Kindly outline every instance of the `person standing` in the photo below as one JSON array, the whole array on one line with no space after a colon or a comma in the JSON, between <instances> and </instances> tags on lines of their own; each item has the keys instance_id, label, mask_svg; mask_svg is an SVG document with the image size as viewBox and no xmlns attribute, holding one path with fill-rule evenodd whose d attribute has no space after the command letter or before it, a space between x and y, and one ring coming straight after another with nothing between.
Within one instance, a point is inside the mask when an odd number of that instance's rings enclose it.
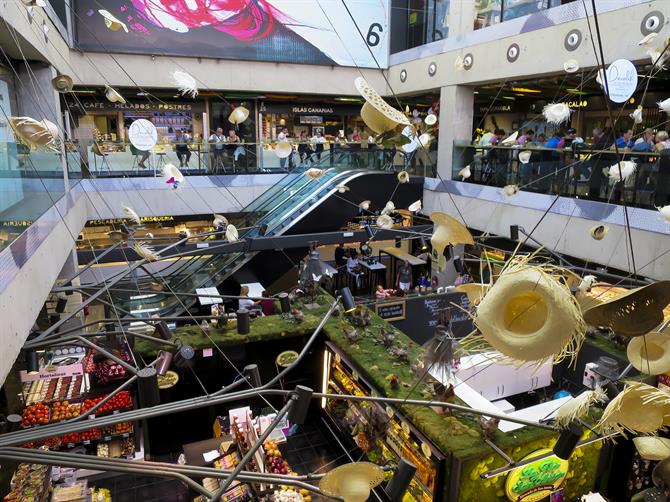
<instances>
[{"instance_id":1,"label":"person standing","mask_svg":"<svg viewBox=\"0 0 670 502\"><path fill-rule=\"evenodd\" d=\"M209 138L209 142L213 152L213 161L212 172L218 172L219 166L223 167L224 145L226 138L221 127L218 127L215 132Z\"/></svg>"},{"instance_id":2,"label":"person standing","mask_svg":"<svg viewBox=\"0 0 670 502\"><path fill-rule=\"evenodd\" d=\"M521 146L526 146L528 143L528 146L533 146L534 130L530 129L529 128L526 132L517 139L517 144Z\"/></svg>"},{"instance_id":3,"label":"person standing","mask_svg":"<svg viewBox=\"0 0 670 502\"><path fill-rule=\"evenodd\" d=\"M287 128L283 128L279 133L277 137L278 142L290 142L289 132ZM289 156L285 158L280 158L280 165L281 169L285 169L286 163L288 158L289 166L289 170L293 169L293 161L292 157L293 155L293 151Z\"/></svg>"},{"instance_id":4,"label":"person standing","mask_svg":"<svg viewBox=\"0 0 670 502\"><path fill-rule=\"evenodd\" d=\"M188 146L191 140L190 135L183 129L181 129L176 132L175 141L175 150L178 158L180 162L180 167L188 167L188 163L191 156L191 152Z\"/></svg>"},{"instance_id":5,"label":"person standing","mask_svg":"<svg viewBox=\"0 0 670 502\"><path fill-rule=\"evenodd\" d=\"M398 281L399 289L407 292L411 288L412 276L412 269L407 260L404 260L400 266L398 270Z\"/></svg>"},{"instance_id":6,"label":"person standing","mask_svg":"<svg viewBox=\"0 0 670 502\"><path fill-rule=\"evenodd\" d=\"M319 163L321 159L321 155L324 150L325 139L322 134L320 130L317 130L315 134L312 138L312 143L314 146L314 151L316 155L317 161Z\"/></svg>"}]
</instances>

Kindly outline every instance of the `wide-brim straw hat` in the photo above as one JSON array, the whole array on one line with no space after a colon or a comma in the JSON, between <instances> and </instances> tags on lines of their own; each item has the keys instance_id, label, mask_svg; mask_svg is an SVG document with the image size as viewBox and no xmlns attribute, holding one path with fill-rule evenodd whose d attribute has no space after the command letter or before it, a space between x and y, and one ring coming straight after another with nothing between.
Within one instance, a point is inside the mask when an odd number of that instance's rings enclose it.
<instances>
[{"instance_id":1,"label":"wide-brim straw hat","mask_svg":"<svg viewBox=\"0 0 670 502\"><path fill-rule=\"evenodd\" d=\"M104 17L106 27L113 31L117 31L123 29L127 33L129 31L125 23L118 19L108 11L104 9L97 10L100 15Z\"/></svg>"},{"instance_id":2,"label":"wide-brim straw hat","mask_svg":"<svg viewBox=\"0 0 670 502\"><path fill-rule=\"evenodd\" d=\"M522 151L521 153L520 151L518 155L519 161L523 164L529 163L532 153L531 151Z\"/></svg>"},{"instance_id":3,"label":"wide-brim straw hat","mask_svg":"<svg viewBox=\"0 0 670 502\"><path fill-rule=\"evenodd\" d=\"M668 417L670 417L670 394L644 383L638 382L629 382L621 393L611 400L605 409L597 426L604 433L617 433L624 434L628 432L635 434L653 434L664 427Z\"/></svg>"},{"instance_id":4,"label":"wide-brim straw hat","mask_svg":"<svg viewBox=\"0 0 670 502\"><path fill-rule=\"evenodd\" d=\"M357 77L355 81L356 90L364 97L367 103L368 103L388 119L392 121L396 124L410 125L410 122L407 116L400 111L389 105L368 83L363 77ZM361 116L365 122L365 118L362 113ZM371 129L373 128L368 125Z\"/></svg>"},{"instance_id":5,"label":"wide-brim straw hat","mask_svg":"<svg viewBox=\"0 0 670 502\"><path fill-rule=\"evenodd\" d=\"M373 463L367 462L356 462L337 467L326 474L319 482L319 489L326 495L332 497L340 497L344 498L345 502L366 502L370 495L371 490L382 483L384 479L384 472L381 467Z\"/></svg>"},{"instance_id":6,"label":"wide-brim straw hat","mask_svg":"<svg viewBox=\"0 0 670 502\"><path fill-rule=\"evenodd\" d=\"M434 229L431 238L431 243L433 250L436 250L438 254L442 254L447 245L465 244L474 245L474 240L470 232L465 226L455 219L442 212L434 212L429 216L434 225Z\"/></svg>"},{"instance_id":7,"label":"wide-brim straw hat","mask_svg":"<svg viewBox=\"0 0 670 502\"><path fill-rule=\"evenodd\" d=\"M276 155L280 158L286 158L291 155L293 151L293 147L289 142L285 141L281 141L276 144L274 150Z\"/></svg>"},{"instance_id":8,"label":"wide-brim straw hat","mask_svg":"<svg viewBox=\"0 0 670 502\"><path fill-rule=\"evenodd\" d=\"M394 129L398 124L396 121L388 117L373 106L373 105L366 101L361 108L360 115L365 124L374 132L377 134L383 134Z\"/></svg>"},{"instance_id":9,"label":"wide-brim straw hat","mask_svg":"<svg viewBox=\"0 0 670 502\"><path fill-rule=\"evenodd\" d=\"M233 124L240 124L247 120L250 113L248 109L242 106L237 106L239 107L234 108L227 119Z\"/></svg>"},{"instance_id":10,"label":"wide-brim straw hat","mask_svg":"<svg viewBox=\"0 0 670 502\"><path fill-rule=\"evenodd\" d=\"M653 485L657 487L664 488L670 485L670 458L666 458L658 463L654 468L652 472L652 479Z\"/></svg>"},{"instance_id":11,"label":"wide-brim straw hat","mask_svg":"<svg viewBox=\"0 0 670 502\"><path fill-rule=\"evenodd\" d=\"M629 291L611 300L602 303L585 311L584 318L588 324L595 327L600 326L607 326L618 335L633 337L640 336L654 330L664 319L663 311L670 303L670 281L659 281L649 285Z\"/></svg>"},{"instance_id":12,"label":"wide-brim straw hat","mask_svg":"<svg viewBox=\"0 0 670 502\"><path fill-rule=\"evenodd\" d=\"M630 363L640 372L652 375L658 375L670 371L670 336L657 332L652 332L642 336L633 338L628 344L627 349L627 356Z\"/></svg>"},{"instance_id":13,"label":"wide-brim straw hat","mask_svg":"<svg viewBox=\"0 0 670 502\"><path fill-rule=\"evenodd\" d=\"M34 145L41 146L47 145L53 142L58 136L58 129L56 125L46 119L39 121L30 117L24 116L19 117L9 117L9 124L13 131L23 142Z\"/></svg>"},{"instance_id":14,"label":"wide-brim straw hat","mask_svg":"<svg viewBox=\"0 0 670 502\"><path fill-rule=\"evenodd\" d=\"M61 74L53 78L51 82L54 89L60 93L64 93L71 92L74 84L73 80L70 76Z\"/></svg>"},{"instance_id":15,"label":"wide-brim straw hat","mask_svg":"<svg viewBox=\"0 0 670 502\"><path fill-rule=\"evenodd\" d=\"M633 438L633 442L639 454L643 459L651 461L660 461L670 457L670 439L657 437L658 436L641 436L639 437Z\"/></svg>"},{"instance_id":16,"label":"wide-brim straw hat","mask_svg":"<svg viewBox=\"0 0 670 502\"><path fill-rule=\"evenodd\" d=\"M430 126L436 124L438 119L437 120L437 115L430 113L425 117L424 122L425 124Z\"/></svg>"},{"instance_id":17,"label":"wide-brim straw hat","mask_svg":"<svg viewBox=\"0 0 670 502\"><path fill-rule=\"evenodd\" d=\"M471 305L475 306L479 304L486 293L489 286L485 284L477 283L468 283L455 286L452 292L461 292L466 294Z\"/></svg>"},{"instance_id":18,"label":"wide-brim straw hat","mask_svg":"<svg viewBox=\"0 0 670 502\"><path fill-rule=\"evenodd\" d=\"M106 99L110 102L115 103L125 104L126 102L125 98L117 91L113 88L109 86L106 86L105 95Z\"/></svg>"},{"instance_id":19,"label":"wide-brim straw hat","mask_svg":"<svg viewBox=\"0 0 670 502\"><path fill-rule=\"evenodd\" d=\"M229 242L233 242L237 241L239 237L239 233L235 226L231 224L228 224L226 229L225 236L227 241Z\"/></svg>"},{"instance_id":20,"label":"wide-brim straw hat","mask_svg":"<svg viewBox=\"0 0 670 502\"><path fill-rule=\"evenodd\" d=\"M553 269L549 267L531 266L523 264L509 266L500 276L480 302L475 315L475 323L485 341L495 349L510 358L521 361L534 361L543 360L553 357L556 362L568 357L573 359L585 338L586 326L582 318L580 309L569 288L550 273Z\"/></svg>"}]
</instances>

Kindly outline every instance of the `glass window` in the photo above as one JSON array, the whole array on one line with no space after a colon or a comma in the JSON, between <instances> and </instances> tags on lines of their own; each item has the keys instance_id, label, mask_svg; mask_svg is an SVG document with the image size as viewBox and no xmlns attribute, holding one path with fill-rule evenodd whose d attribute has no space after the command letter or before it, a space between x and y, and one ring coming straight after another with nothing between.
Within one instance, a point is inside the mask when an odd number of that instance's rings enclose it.
<instances>
[{"instance_id":1,"label":"glass window","mask_svg":"<svg viewBox=\"0 0 670 502\"><path fill-rule=\"evenodd\" d=\"M475 5L476 13L474 29L478 29L534 13L564 3L568 3L568 0L477 0Z\"/></svg>"},{"instance_id":2,"label":"glass window","mask_svg":"<svg viewBox=\"0 0 670 502\"><path fill-rule=\"evenodd\" d=\"M395 53L435 41L444 39L448 37L448 28L450 0L392 0L391 28L393 35L391 42L391 53Z\"/></svg>"},{"instance_id":3,"label":"glass window","mask_svg":"<svg viewBox=\"0 0 670 502\"><path fill-rule=\"evenodd\" d=\"M427 42L432 42L448 38L449 27L450 0L436 0L430 4L431 12L429 18L433 20L432 30L428 33Z\"/></svg>"},{"instance_id":4,"label":"glass window","mask_svg":"<svg viewBox=\"0 0 670 502\"><path fill-rule=\"evenodd\" d=\"M502 18L502 0L477 0L475 3L475 24L474 28L477 29L483 28L501 22Z\"/></svg>"}]
</instances>

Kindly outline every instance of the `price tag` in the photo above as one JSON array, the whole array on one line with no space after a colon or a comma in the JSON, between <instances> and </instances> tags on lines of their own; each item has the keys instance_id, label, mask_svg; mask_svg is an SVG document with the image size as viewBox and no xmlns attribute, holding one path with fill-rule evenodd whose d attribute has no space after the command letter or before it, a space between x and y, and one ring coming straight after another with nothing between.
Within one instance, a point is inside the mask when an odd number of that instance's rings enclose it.
<instances>
[{"instance_id":1,"label":"price tag","mask_svg":"<svg viewBox=\"0 0 670 502\"><path fill-rule=\"evenodd\" d=\"M105 436L103 439L103 441L107 442L111 441L111 437L109 436Z\"/></svg>"},{"instance_id":2,"label":"price tag","mask_svg":"<svg viewBox=\"0 0 670 502\"><path fill-rule=\"evenodd\" d=\"M408 423L404 422L402 422L401 426L403 431L408 435L410 434L410 428Z\"/></svg>"},{"instance_id":3,"label":"price tag","mask_svg":"<svg viewBox=\"0 0 670 502\"><path fill-rule=\"evenodd\" d=\"M120 411L118 410L114 410L113 413L114 415L119 414Z\"/></svg>"},{"instance_id":4,"label":"price tag","mask_svg":"<svg viewBox=\"0 0 670 502\"><path fill-rule=\"evenodd\" d=\"M90 420L91 419L95 419L95 414L92 414L88 416Z\"/></svg>"},{"instance_id":5,"label":"price tag","mask_svg":"<svg viewBox=\"0 0 670 502\"><path fill-rule=\"evenodd\" d=\"M85 445L90 445L90 440L84 440L83 443Z\"/></svg>"},{"instance_id":6,"label":"price tag","mask_svg":"<svg viewBox=\"0 0 670 502\"><path fill-rule=\"evenodd\" d=\"M74 443L68 443L67 446L67 448L73 448L75 446Z\"/></svg>"},{"instance_id":7,"label":"price tag","mask_svg":"<svg viewBox=\"0 0 670 502\"><path fill-rule=\"evenodd\" d=\"M122 436L123 438L127 438L129 437L129 433L123 433Z\"/></svg>"},{"instance_id":8,"label":"price tag","mask_svg":"<svg viewBox=\"0 0 670 502\"><path fill-rule=\"evenodd\" d=\"M428 458L430 458L432 454L432 451L430 447L427 443L423 442L421 445L421 449L424 455Z\"/></svg>"}]
</instances>

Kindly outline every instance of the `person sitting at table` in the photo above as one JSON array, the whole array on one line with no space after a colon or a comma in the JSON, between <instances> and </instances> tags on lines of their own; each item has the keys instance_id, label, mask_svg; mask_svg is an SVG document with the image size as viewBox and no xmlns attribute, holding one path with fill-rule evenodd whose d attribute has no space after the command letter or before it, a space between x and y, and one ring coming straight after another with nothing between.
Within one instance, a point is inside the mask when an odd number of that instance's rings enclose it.
<instances>
[{"instance_id":1,"label":"person sitting at table","mask_svg":"<svg viewBox=\"0 0 670 502\"><path fill-rule=\"evenodd\" d=\"M627 129L623 131L622 136L616 139L615 144L618 149L629 149L634 146L633 135L633 129Z\"/></svg>"},{"instance_id":2,"label":"person sitting at table","mask_svg":"<svg viewBox=\"0 0 670 502\"><path fill-rule=\"evenodd\" d=\"M188 163L190 159L191 153L188 144L191 140L190 135L183 129L179 129L181 130L177 130L174 142L175 144L175 150L178 158L180 162L180 167L188 167Z\"/></svg>"},{"instance_id":3,"label":"person sitting at table","mask_svg":"<svg viewBox=\"0 0 670 502\"><path fill-rule=\"evenodd\" d=\"M357 257L357 251L353 248L349 248L349 257L347 261L347 268L349 273L355 277L355 285L357 289L361 287L361 279L364 273L360 264Z\"/></svg>"},{"instance_id":4,"label":"person sitting at table","mask_svg":"<svg viewBox=\"0 0 670 502\"><path fill-rule=\"evenodd\" d=\"M649 152L653 151L654 147L654 131L649 128L644 130L642 137L638 138L635 142L632 148L632 151L637 152Z\"/></svg>"},{"instance_id":5,"label":"person sitting at table","mask_svg":"<svg viewBox=\"0 0 670 502\"><path fill-rule=\"evenodd\" d=\"M431 280L428 271L423 270L425 271L422 271L417 284L420 288L427 288L431 286Z\"/></svg>"},{"instance_id":6,"label":"person sitting at table","mask_svg":"<svg viewBox=\"0 0 670 502\"><path fill-rule=\"evenodd\" d=\"M375 293L375 297L378 299L385 299L395 294L395 290L391 289L384 289L382 285L377 285Z\"/></svg>"},{"instance_id":7,"label":"person sitting at table","mask_svg":"<svg viewBox=\"0 0 670 502\"><path fill-rule=\"evenodd\" d=\"M400 266L398 270L398 278L399 290L406 292L411 288L412 276L412 269L407 260L404 260Z\"/></svg>"},{"instance_id":8,"label":"person sitting at table","mask_svg":"<svg viewBox=\"0 0 670 502\"><path fill-rule=\"evenodd\" d=\"M238 301L238 309L245 309L250 310L255 306L256 302L250 298L248 298L249 292L249 286L242 285L240 291L240 297L241 297Z\"/></svg>"},{"instance_id":9,"label":"person sitting at table","mask_svg":"<svg viewBox=\"0 0 670 502\"><path fill-rule=\"evenodd\" d=\"M266 298L259 301L259 304L261 308L263 315L266 316L275 315L275 303L273 299L269 298ZM267 291L263 291L261 296L266 297L267 295Z\"/></svg>"}]
</instances>

